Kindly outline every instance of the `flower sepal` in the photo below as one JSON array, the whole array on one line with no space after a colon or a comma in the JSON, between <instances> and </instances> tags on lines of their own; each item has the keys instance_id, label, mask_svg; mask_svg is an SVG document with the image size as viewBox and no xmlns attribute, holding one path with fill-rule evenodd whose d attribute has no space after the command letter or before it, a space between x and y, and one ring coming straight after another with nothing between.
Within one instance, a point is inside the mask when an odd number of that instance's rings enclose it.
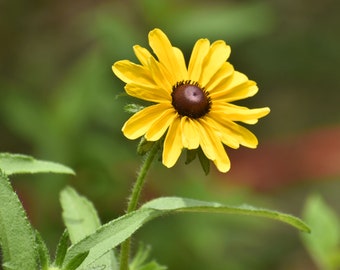
<instances>
[{"instance_id":1,"label":"flower sepal","mask_svg":"<svg viewBox=\"0 0 340 270\"><path fill-rule=\"evenodd\" d=\"M153 146L156 142L157 141L149 141L144 138L146 137L142 137L137 147L137 153L142 156L143 156L150 151Z\"/></svg>"},{"instance_id":2,"label":"flower sepal","mask_svg":"<svg viewBox=\"0 0 340 270\"><path fill-rule=\"evenodd\" d=\"M130 103L132 104L128 104L124 106L124 110L129 113L134 114L140 111L146 107L143 106L138 104Z\"/></svg>"},{"instance_id":3,"label":"flower sepal","mask_svg":"<svg viewBox=\"0 0 340 270\"><path fill-rule=\"evenodd\" d=\"M186 159L185 163L186 165L190 163L194 160L195 160L197 156L200 162L200 164L206 176L207 175L208 175L210 171L210 161L204 154L200 146L199 148L195 149L187 149L186 154Z\"/></svg>"}]
</instances>

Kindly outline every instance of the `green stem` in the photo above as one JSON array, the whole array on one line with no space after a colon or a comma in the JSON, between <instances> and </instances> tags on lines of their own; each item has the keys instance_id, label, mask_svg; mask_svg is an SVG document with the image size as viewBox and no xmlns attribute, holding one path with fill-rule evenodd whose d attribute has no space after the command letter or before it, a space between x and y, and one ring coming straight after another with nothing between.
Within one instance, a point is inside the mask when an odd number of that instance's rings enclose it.
<instances>
[{"instance_id":1,"label":"green stem","mask_svg":"<svg viewBox=\"0 0 340 270\"><path fill-rule=\"evenodd\" d=\"M159 144L157 141L153 146L150 151L147 155L138 173L137 178L132 190L127 209L127 213L133 212L137 208L141 192L143 188L145 182L146 176L155 157L159 149ZM121 247L120 256L120 270L129 270L130 245L131 247L131 237L122 243Z\"/></svg>"}]
</instances>

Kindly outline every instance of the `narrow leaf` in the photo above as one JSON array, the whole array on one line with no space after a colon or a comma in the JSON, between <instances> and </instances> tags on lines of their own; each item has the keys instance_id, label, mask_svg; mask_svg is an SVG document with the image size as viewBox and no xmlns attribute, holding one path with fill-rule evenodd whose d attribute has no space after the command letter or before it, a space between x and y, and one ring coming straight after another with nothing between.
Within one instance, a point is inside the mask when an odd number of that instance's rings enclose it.
<instances>
[{"instance_id":1,"label":"narrow leaf","mask_svg":"<svg viewBox=\"0 0 340 270\"><path fill-rule=\"evenodd\" d=\"M300 219L291 215L282 213L279 212L247 205L235 206L227 206L219 203L213 202L208 202L190 199L186 198L174 197L163 197L151 201L143 205L143 208L151 208L157 210L165 211L188 212L201 212L214 213L233 214L248 215L255 216L264 217L280 221L288 224L302 231L306 232L310 232L310 228Z\"/></svg>"},{"instance_id":2,"label":"narrow leaf","mask_svg":"<svg viewBox=\"0 0 340 270\"><path fill-rule=\"evenodd\" d=\"M6 175L0 170L0 242L2 253L3 269L14 269L37 270L37 262L39 258L37 251L35 239L35 235L19 199L13 190Z\"/></svg>"},{"instance_id":3,"label":"narrow leaf","mask_svg":"<svg viewBox=\"0 0 340 270\"><path fill-rule=\"evenodd\" d=\"M0 153L0 169L8 175L17 174L22 174L45 173L55 173L70 174L74 174L74 171L68 167L57 163L46 161L37 160L30 156L19 154L4 153Z\"/></svg>"},{"instance_id":4,"label":"narrow leaf","mask_svg":"<svg viewBox=\"0 0 340 270\"><path fill-rule=\"evenodd\" d=\"M151 209L141 209L120 217L110 222L103 225L94 233L77 243L71 246L68 251L64 263L66 263L71 260L80 253L87 252L85 251L91 250L91 251L87 259L89 262L94 261L108 251L117 246L125 240L141 227L144 224L148 221L156 217L159 211Z\"/></svg>"},{"instance_id":5,"label":"narrow leaf","mask_svg":"<svg viewBox=\"0 0 340 270\"><path fill-rule=\"evenodd\" d=\"M67 230L65 230L62 235L59 241L56 251L55 259L54 261L54 265L59 268L61 268L62 265L67 251L69 239L69 235Z\"/></svg>"},{"instance_id":6,"label":"narrow leaf","mask_svg":"<svg viewBox=\"0 0 340 270\"><path fill-rule=\"evenodd\" d=\"M76 256L70 261L68 263L63 269L64 270L74 270L78 268L86 258L87 257L89 252L83 252L85 253L81 253Z\"/></svg>"},{"instance_id":7,"label":"narrow leaf","mask_svg":"<svg viewBox=\"0 0 340 270\"><path fill-rule=\"evenodd\" d=\"M42 270L47 270L49 269L50 261L50 255L48 249L39 232L37 231L35 231L36 241L38 254L39 256L40 266Z\"/></svg>"},{"instance_id":8,"label":"narrow leaf","mask_svg":"<svg viewBox=\"0 0 340 270\"><path fill-rule=\"evenodd\" d=\"M60 194L60 201L62 206L63 212L62 214L64 222L68 230L70 237L71 243L74 244L85 238L87 236L94 233L101 225L97 212L95 208L92 203L86 198L78 194L74 189L70 187L66 187ZM89 262L87 257L84 261L82 265L83 267L94 269L103 265L108 269L114 270L118 268L118 264L115 255L113 251L107 251L105 255L97 258L97 260L92 260ZM93 251L91 250L89 256L91 259ZM103 255L104 253L100 254Z\"/></svg>"},{"instance_id":9,"label":"narrow leaf","mask_svg":"<svg viewBox=\"0 0 340 270\"><path fill-rule=\"evenodd\" d=\"M102 226L93 234L72 246L68 252L65 261L68 261L78 254L91 249L91 253L88 258L89 261L94 260L99 257L107 251L115 247L129 237L142 226L147 222L155 218L169 213L184 212L198 212L217 213L230 214L249 215L269 218L281 221L299 229L305 232L310 232L309 227L302 221L295 217L275 211L268 210L245 205L236 207L223 205L218 203L207 202L177 197L166 197L153 200L145 204L138 210L125 215L110 222Z\"/></svg>"}]
</instances>

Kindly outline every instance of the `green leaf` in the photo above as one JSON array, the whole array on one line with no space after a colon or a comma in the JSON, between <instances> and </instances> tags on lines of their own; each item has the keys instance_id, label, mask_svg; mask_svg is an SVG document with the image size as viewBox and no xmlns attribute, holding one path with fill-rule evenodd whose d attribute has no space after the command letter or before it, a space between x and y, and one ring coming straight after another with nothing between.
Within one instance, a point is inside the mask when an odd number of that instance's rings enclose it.
<instances>
[{"instance_id":1,"label":"green leaf","mask_svg":"<svg viewBox=\"0 0 340 270\"><path fill-rule=\"evenodd\" d=\"M302 235L302 239L307 249L321 270L322 269L339 269L340 265L340 223L338 218L334 211L325 203L321 197L317 195L314 195L309 197L306 203L303 216L306 221L311 226L312 234L308 235Z\"/></svg>"},{"instance_id":2,"label":"green leaf","mask_svg":"<svg viewBox=\"0 0 340 270\"><path fill-rule=\"evenodd\" d=\"M104 269L117 270L119 269L117 260L113 250L109 250L108 252L104 253L100 257L93 260L89 257L86 258L80 267L80 270L85 269ZM93 250L90 250L90 254L93 253Z\"/></svg>"},{"instance_id":3,"label":"green leaf","mask_svg":"<svg viewBox=\"0 0 340 270\"><path fill-rule=\"evenodd\" d=\"M69 233L71 242L73 244L77 243L89 235L93 234L101 225L97 212L93 205L89 200L84 197L79 195L74 189L70 187L66 187L60 194L60 200L62 207L63 211L62 216ZM96 261L89 262L86 258L82 265L83 266L87 266L91 265L93 269L104 264L107 269L118 269L117 261L112 250ZM91 251L89 255L91 258L93 250Z\"/></svg>"},{"instance_id":4,"label":"green leaf","mask_svg":"<svg viewBox=\"0 0 340 270\"><path fill-rule=\"evenodd\" d=\"M66 264L66 266L61 269L65 270L74 270L78 268L81 265L88 255L89 252L85 252L83 253L77 254L77 256L76 256Z\"/></svg>"},{"instance_id":5,"label":"green leaf","mask_svg":"<svg viewBox=\"0 0 340 270\"><path fill-rule=\"evenodd\" d=\"M155 218L169 213L184 212L198 212L217 213L230 214L249 215L269 218L281 221L306 232L310 232L309 227L298 218L275 211L268 210L245 205L236 207L223 205L218 203L207 202L177 197L166 197L153 200L143 205L140 209L120 217L100 227L96 232L70 247L65 259L66 263L78 254L90 250L91 252L87 260L91 261L96 259L109 250L115 247L128 238L142 226L149 221Z\"/></svg>"},{"instance_id":6,"label":"green leaf","mask_svg":"<svg viewBox=\"0 0 340 270\"><path fill-rule=\"evenodd\" d=\"M252 206L248 205L234 206L229 206L214 202L208 202L184 198L176 197L164 197L162 198L155 199L143 205L142 208L150 208L152 209L166 212L166 213L175 211L176 212L200 212L215 213L232 214L249 215L253 216L264 217L280 221L288 224L302 231L306 232L310 232L309 227L300 219L291 215L286 214L266 209L259 208Z\"/></svg>"},{"instance_id":7,"label":"green leaf","mask_svg":"<svg viewBox=\"0 0 340 270\"><path fill-rule=\"evenodd\" d=\"M39 256L40 266L42 270L47 270L49 269L50 261L50 255L48 249L39 232L37 231L35 231L35 235L36 239L37 249Z\"/></svg>"},{"instance_id":8,"label":"green leaf","mask_svg":"<svg viewBox=\"0 0 340 270\"><path fill-rule=\"evenodd\" d=\"M66 263L71 260L80 253L87 252L85 251L92 250L88 257L88 261L94 261L105 253L118 245L125 240L141 227L144 224L148 221L154 218L159 211L156 211L152 209L141 209L120 217L107 223L103 225L94 233L90 235L84 239L70 247L66 255L65 261Z\"/></svg>"},{"instance_id":9,"label":"green leaf","mask_svg":"<svg viewBox=\"0 0 340 270\"><path fill-rule=\"evenodd\" d=\"M73 170L63 165L57 163L46 161L37 160L30 156L19 154L4 153L0 153L0 169L8 175L16 174L45 173L55 173L70 174L74 174Z\"/></svg>"},{"instance_id":10,"label":"green leaf","mask_svg":"<svg viewBox=\"0 0 340 270\"><path fill-rule=\"evenodd\" d=\"M87 236L93 233L101 224L99 218L95 209L92 203L84 197L79 195L72 187L67 187L61 191L60 196L60 200L63 211L62 214L63 219L68 231L71 242L73 244L78 242Z\"/></svg>"},{"instance_id":11,"label":"green leaf","mask_svg":"<svg viewBox=\"0 0 340 270\"><path fill-rule=\"evenodd\" d=\"M15 269L36 270L39 257L36 246L35 235L19 199L13 190L6 175L0 170L0 242L2 253L3 269Z\"/></svg>"},{"instance_id":12,"label":"green leaf","mask_svg":"<svg viewBox=\"0 0 340 270\"><path fill-rule=\"evenodd\" d=\"M62 265L67 251L69 239L69 235L67 230L65 230L62 235L60 239L57 247L55 256L54 265L59 268L61 268Z\"/></svg>"}]
</instances>

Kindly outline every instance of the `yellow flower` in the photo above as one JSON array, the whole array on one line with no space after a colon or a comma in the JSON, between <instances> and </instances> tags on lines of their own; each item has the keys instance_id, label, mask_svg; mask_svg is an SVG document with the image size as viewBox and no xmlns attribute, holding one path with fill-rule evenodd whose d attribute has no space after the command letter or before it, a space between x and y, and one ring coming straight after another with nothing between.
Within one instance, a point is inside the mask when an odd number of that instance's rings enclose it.
<instances>
[{"instance_id":1,"label":"yellow flower","mask_svg":"<svg viewBox=\"0 0 340 270\"><path fill-rule=\"evenodd\" d=\"M213 161L220 172L227 172L230 168L230 161L223 145L233 148L237 148L241 145L251 148L256 148L258 141L253 133L235 122L242 122L248 124L255 124L262 117L269 113L270 108L249 109L245 107L235 105L230 102L247 98L256 94L258 90L255 82L248 79L246 75L236 71L227 60L230 54L230 48L222 39L210 44L208 39L201 39L196 42L187 68L184 57L180 49L173 47L166 35L159 29L154 29L149 34L149 44L157 59L146 49L138 45L133 47L135 53L141 64L136 64L126 60L116 62L112 67L116 76L126 83L125 90L130 96L155 103L134 114L123 126L122 131L127 138L134 139L144 136L147 141L158 141L166 134L163 147L162 162L167 167L172 167L178 159L183 149L196 149L200 147L207 158Z\"/></svg>"}]
</instances>

